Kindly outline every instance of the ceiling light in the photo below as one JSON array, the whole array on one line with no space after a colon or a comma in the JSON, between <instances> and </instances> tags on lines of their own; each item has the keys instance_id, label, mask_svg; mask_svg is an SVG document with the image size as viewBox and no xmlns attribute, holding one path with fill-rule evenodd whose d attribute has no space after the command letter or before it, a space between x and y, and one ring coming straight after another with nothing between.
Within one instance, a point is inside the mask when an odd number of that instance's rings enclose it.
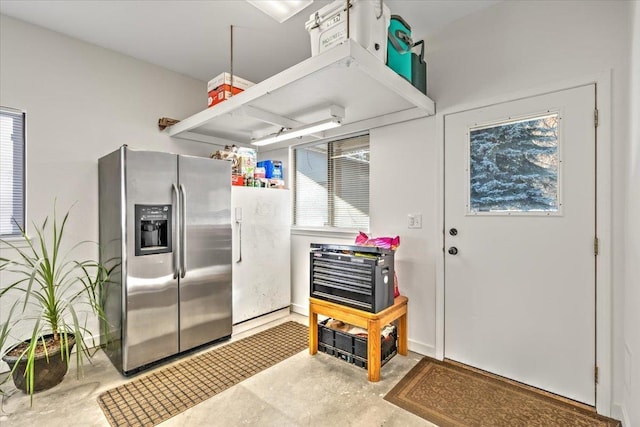
<instances>
[{"instance_id":1,"label":"ceiling light","mask_svg":"<svg viewBox=\"0 0 640 427\"><path fill-rule=\"evenodd\" d=\"M341 118L337 117L334 117L329 119L324 120L300 127L288 130L284 130L275 134L268 135L264 137L253 140L251 144L258 146L262 146L295 138L334 128L341 126Z\"/></svg>"},{"instance_id":2,"label":"ceiling light","mask_svg":"<svg viewBox=\"0 0 640 427\"><path fill-rule=\"evenodd\" d=\"M313 2L313 0L248 0L246 1L280 23L282 23L301 11Z\"/></svg>"}]
</instances>

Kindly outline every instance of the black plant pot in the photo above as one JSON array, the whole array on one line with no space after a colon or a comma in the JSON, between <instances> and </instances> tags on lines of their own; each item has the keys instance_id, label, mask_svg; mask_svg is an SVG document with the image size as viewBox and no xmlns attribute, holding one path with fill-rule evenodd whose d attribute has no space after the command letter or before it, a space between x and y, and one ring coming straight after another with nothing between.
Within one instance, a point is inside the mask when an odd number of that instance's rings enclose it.
<instances>
[{"instance_id":1,"label":"black plant pot","mask_svg":"<svg viewBox=\"0 0 640 427\"><path fill-rule=\"evenodd\" d=\"M33 392L36 392L49 389L60 383L63 379L68 369L67 359L62 359L61 348L48 349L48 357L44 354L40 355L36 355L34 363L34 383ZM6 362L13 371L12 378L17 389L27 393L27 384L25 376L26 364L26 358L15 357L6 355L1 359ZM68 335L69 345L69 353L75 344L75 339L72 335ZM45 339L54 335L45 335ZM13 369L16 364L18 365L14 371ZM30 340L25 341L27 344Z\"/></svg>"}]
</instances>

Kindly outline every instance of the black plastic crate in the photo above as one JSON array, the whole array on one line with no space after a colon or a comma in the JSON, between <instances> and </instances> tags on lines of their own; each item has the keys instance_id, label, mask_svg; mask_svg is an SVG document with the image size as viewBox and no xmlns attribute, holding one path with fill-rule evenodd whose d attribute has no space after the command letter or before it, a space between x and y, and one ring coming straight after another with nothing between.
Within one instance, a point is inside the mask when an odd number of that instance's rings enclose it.
<instances>
[{"instance_id":1,"label":"black plastic crate","mask_svg":"<svg viewBox=\"0 0 640 427\"><path fill-rule=\"evenodd\" d=\"M326 327L328 319L318 323L318 349L328 354L332 355L355 365L366 369L368 366L367 362L368 356L368 337L362 337ZM385 339L381 336L381 366L387 363L391 358L397 354L397 328L394 326L393 332Z\"/></svg>"}]
</instances>

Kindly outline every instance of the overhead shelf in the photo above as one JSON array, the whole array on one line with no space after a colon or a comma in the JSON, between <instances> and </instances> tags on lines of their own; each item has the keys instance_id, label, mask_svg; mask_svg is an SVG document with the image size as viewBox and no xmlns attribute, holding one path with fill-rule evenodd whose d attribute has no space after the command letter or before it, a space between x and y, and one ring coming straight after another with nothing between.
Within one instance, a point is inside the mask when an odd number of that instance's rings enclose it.
<instances>
[{"instance_id":1,"label":"overhead shelf","mask_svg":"<svg viewBox=\"0 0 640 427\"><path fill-rule=\"evenodd\" d=\"M172 137L180 138L215 144L237 143L248 146L253 138L277 131L283 126L290 127L328 118L328 110L333 104L345 109L342 127L325 131L322 135L308 136L275 145L285 146L314 139L318 137L329 137L427 116L435 114L435 103L354 41L348 41L291 67L253 86L225 101L181 121L165 130Z\"/></svg>"}]
</instances>

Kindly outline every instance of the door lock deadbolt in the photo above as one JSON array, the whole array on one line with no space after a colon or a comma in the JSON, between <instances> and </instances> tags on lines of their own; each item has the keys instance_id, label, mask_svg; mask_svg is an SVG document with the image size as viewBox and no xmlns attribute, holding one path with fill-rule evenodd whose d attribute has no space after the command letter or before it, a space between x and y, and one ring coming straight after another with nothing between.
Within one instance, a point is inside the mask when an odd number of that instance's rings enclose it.
<instances>
[{"instance_id":1,"label":"door lock deadbolt","mask_svg":"<svg viewBox=\"0 0 640 427\"><path fill-rule=\"evenodd\" d=\"M455 247L451 247L448 249L448 253L452 255L457 255L458 253L458 249Z\"/></svg>"},{"instance_id":2,"label":"door lock deadbolt","mask_svg":"<svg viewBox=\"0 0 640 427\"><path fill-rule=\"evenodd\" d=\"M456 228L452 228L449 230L449 234L452 236L456 236L458 234L458 230Z\"/></svg>"}]
</instances>

